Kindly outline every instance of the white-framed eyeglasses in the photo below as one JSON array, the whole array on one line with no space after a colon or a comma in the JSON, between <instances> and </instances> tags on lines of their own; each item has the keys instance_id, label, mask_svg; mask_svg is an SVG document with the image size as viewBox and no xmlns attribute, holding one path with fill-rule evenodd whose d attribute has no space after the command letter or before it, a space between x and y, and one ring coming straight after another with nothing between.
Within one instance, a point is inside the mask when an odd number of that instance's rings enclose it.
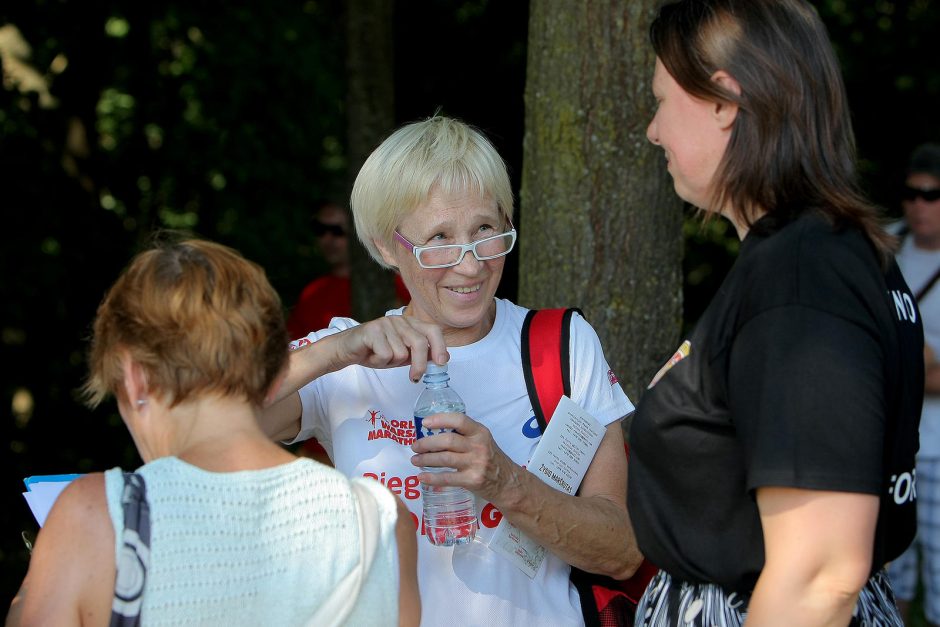
<instances>
[{"instance_id":1,"label":"white-framed eyeglasses","mask_svg":"<svg viewBox=\"0 0 940 627\"><path fill-rule=\"evenodd\" d=\"M408 240L396 230L393 234L399 243L413 253L421 267L427 269L435 269L451 267L460 264L467 252L471 252L477 260L482 261L498 258L506 255L513 249L517 235L516 231L510 221L510 230L506 232L485 238L466 244L438 245L434 246L417 246Z\"/></svg>"}]
</instances>

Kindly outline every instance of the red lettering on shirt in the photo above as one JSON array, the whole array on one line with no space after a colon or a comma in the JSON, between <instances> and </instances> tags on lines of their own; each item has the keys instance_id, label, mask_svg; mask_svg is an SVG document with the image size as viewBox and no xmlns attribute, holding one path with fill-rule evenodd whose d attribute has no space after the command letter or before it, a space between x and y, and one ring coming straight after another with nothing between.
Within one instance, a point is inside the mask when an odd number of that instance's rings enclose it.
<instances>
[{"instance_id":1,"label":"red lettering on shirt","mask_svg":"<svg viewBox=\"0 0 940 627\"><path fill-rule=\"evenodd\" d=\"M502 518L502 513L491 503L487 503L483 508L480 514L480 524L485 527L490 528L495 528L499 523Z\"/></svg>"},{"instance_id":2,"label":"red lettering on shirt","mask_svg":"<svg viewBox=\"0 0 940 627\"><path fill-rule=\"evenodd\" d=\"M294 351L313 343L312 341L305 337L290 342L289 347L289 351Z\"/></svg>"},{"instance_id":3,"label":"red lettering on shirt","mask_svg":"<svg viewBox=\"0 0 940 627\"><path fill-rule=\"evenodd\" d=\"M377 481L382 485L388 488L391 492L408 500L417 500L421 495L419 487L420 485L417 475L413 475L402 477L393 475L386 478L386 472L382 471L381 474L371 473L364 473L363 476Z\"/></svg>"},{"instance_id":4,"label":"red lettering on shirt","mask_svg":"<svg viewBox=\"0 0 940 627\"><path fill-rule=\"evenodd\" d=\"M405 446L409 446L415 442L415 433L413 420L397 419L390 420L377 410L368 410L369 416L367 419L372 424L373 428L368 432L367 441L383 439L388 439ZM376 421L380 423L376 427Z\"/></svg>"}]
</instances>

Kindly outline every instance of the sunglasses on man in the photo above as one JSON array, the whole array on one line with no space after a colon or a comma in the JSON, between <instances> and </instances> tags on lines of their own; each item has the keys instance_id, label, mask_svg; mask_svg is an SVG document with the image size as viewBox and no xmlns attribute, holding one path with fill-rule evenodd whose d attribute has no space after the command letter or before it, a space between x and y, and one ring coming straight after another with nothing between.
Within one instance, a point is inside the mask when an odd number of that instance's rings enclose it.
<instances>
[{"instance_id":1,"label":"sunglasses on man","mask_svg":"<svg viewBox=\"0 0 940 627\"><path fill-rule=\"evenodd\" d=\"M327 224L320 222L313 222L312 229L315 236L320 237L324 236L328 234L338 238L348 235L342 225L334 224Z\"/></svg>"},{"instance_id":2,"label":"sunglasses on man","mask_svg":"<svg viewBox=\"0 0 940 627\"><path fill-rule=\"evenodd\" d=\"M908 201L915 201L918 197L927 202L934 202L940 199L940 188L926 189L922 189L910 186L904 186L902 190L902 199Z\"/></svg>"}]
</instances>

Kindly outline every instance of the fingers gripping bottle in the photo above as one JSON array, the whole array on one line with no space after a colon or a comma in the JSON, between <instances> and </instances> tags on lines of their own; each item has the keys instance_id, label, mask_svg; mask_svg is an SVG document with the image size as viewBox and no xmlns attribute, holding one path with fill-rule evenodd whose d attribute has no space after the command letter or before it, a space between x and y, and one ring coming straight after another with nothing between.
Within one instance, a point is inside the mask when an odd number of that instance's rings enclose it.
<instances>
[{"instance_id":1,"label":"fingers gripping bottle","mask_svg":"<svg viewBox=\"0 0 940 627\"><path fill-rule=\"evenodd\" d=\"M464 488L453 486L434 486L422 485L423 509L423 523L429 543L439 546L449 546L471 543L478 527L473 494ZM441 366L429 362L423 378L425 387L415 403L414 418L417 439L446 431L423 428L422 421L426 416L442 413L465 413L465 405L459 396L449 385L449 376L446 365ZM437 473L454 471L448 468L434 467L422 467L423 472Z\"/></svg>"}]
</instances>

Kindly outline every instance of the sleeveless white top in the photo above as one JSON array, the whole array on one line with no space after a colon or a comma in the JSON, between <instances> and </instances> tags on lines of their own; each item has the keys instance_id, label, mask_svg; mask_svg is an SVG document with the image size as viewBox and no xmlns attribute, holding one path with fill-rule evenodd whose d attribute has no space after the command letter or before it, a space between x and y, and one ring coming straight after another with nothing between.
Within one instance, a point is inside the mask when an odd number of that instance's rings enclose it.
<instances>
[{"instance_id":1,"label":"sleeveless white top","mask_svg":"<svg viewBox=\"0 0 940 627\"><path fill-rule=\"evenodd\" d=\"M150 564L144 589L141 616L142 625L362 625L397 625L399 587L395 496L375 481L362 479L349 480L336 470L305 458L263 470L222 473L208 472L172 456L153 460L136 471L145 481L151 521ZM121 501L124 482L120 467L105 472L108 507L116 535L115 560L121 545L124 517Z\"/></svg>"}]
</instances>

